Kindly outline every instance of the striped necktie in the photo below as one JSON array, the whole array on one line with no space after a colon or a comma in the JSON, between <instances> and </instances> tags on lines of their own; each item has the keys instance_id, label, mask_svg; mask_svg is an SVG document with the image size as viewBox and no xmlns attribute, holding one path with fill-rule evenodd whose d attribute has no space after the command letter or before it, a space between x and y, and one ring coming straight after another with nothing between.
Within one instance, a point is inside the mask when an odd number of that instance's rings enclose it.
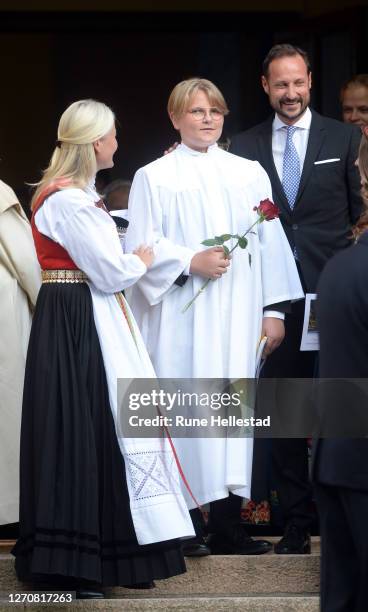
<instances>
[{"instance_id":1,"label":"striped necktie","mask_svg":"<svg viewBox=\"0 0 368 612\"><path fill-rule=\"evenodd\" d=\"M300 179L300 160L295 146L293 140L293 136L298 128L295 126L285 126L287 131L287 136L285 149L284 151L283 164L282 185L291 210L294 208L296 198L298 191Z\"/></svg>"}]
</instances>

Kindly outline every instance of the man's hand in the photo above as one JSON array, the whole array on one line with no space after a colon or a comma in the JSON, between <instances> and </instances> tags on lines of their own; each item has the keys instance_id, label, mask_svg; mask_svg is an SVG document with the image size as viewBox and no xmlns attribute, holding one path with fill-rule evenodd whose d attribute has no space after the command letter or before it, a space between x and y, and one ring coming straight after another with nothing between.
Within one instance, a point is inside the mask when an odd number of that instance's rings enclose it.
<instances>
[{"instance_id":1,"label":"man's hand","mask_svg":"<svg viewBox=\"0 0 368 612\"><path fill-rule=\"evenodd\" d=\"M216 246L197 253L192 258L190 266L190 273L199 275L205 278L209 278L213 280L220 278L223 274L227 272L227 269L230 264L230 260L226 258L223 248L220 246Z\"/></svg>"},{"instance_id":2,"label":"man's hand","mask_svg":"<svg viewBox=\"0 0 368 612\"><path fill-rule=\"evenodd\" d=\"M275 349L279 347L285 336L284 320L272 317L263 317L261 337L267 336L267 341L263 351L262 357L265 358L271 354Z\"/></svg>"},{"instance_id":3,"label":"man's hand","mask_svg":"<svg viewBox=\"0 0 368 612\"><path fill-rule=\"evenodd\" d=\"M168 149L164 151L164 155L166 155L172 152L177 148L179 144L178 142L174 142Z\"/></svg>"}]
</instances>

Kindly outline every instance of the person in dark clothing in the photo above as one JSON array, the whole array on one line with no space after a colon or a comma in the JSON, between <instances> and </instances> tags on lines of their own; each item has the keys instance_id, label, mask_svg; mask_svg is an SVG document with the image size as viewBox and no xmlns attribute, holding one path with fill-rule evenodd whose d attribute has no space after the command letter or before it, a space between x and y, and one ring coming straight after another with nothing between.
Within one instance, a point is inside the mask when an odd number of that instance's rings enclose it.
<instances>
[{"instance_id":1,"label":"person in dark clothing","mask_svg":"<svg viewBox=\"0 0 368 612\"><path fill-rule=\"evenodd\" d=\"M230 147L231 152L260 163L269 175L274 201L281 210L280 219L294 254L303 288L306 293L315 293L319 275L331 255L347 247L351 225L358 220L361 209L361 199L359 195L359 174L354 165L358 152L360 133L358 128L322 116L310 108L311 69L307 54L300 48L286 44L273 46L263 64L262 84L275 114L262 123L234 137ZM307 440L302 438L274 438L272 442L272 464L280 505L286 525L284 537L275 546L275 552L281 554L310 553L310 529L313 518L311 507L312 493L308 472L308 451ZM304 312L304 302L297 301L285 317L285 341L267 360L263 372L266 378L313 378L316 367L316 351L300 351Z\"/></svg>"},{"instance_id":2,"label":"person in dark clothing","mask_svg":"<svg viewBox=\"0 0 368 612\"><path fill-rule=\"evenodd\" d=\"M367 390L368 370L367 348L368 344L368 285L367 281L368 259L368 127L365 126L359 153L359 165L365 209L354 231L356 239L356 244L336 255L329 261L321 275L318 287L317 314L320 333L320 378L337 379L329 382L321 380L321 385L328 385L324 394L324 401L320 406L324 438L317 441L314 449L313 476L320 519L321 545L321 612L363 612L367 611L368 591L367 581L368 565L368 529L366 519L368 512L368 487ZM342 437L342 427L351 431L352 438ZM331 437L332 426L341 436Z\"/></svg>"}]
</instances>

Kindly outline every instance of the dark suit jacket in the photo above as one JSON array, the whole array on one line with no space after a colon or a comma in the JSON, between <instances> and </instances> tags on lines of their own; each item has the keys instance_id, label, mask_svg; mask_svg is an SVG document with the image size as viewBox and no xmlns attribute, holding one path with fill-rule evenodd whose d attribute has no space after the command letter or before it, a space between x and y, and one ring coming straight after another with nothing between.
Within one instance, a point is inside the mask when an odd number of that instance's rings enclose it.
<instances>
[{"instance_id":1,"label":"dark suit jacket","mask_svg":"<svg viewBox=\"0 0 368 612\"><path fill-rule=\"evenodd\" d=\"M357 244L338 254L329 261L321 275L318 288L317 314L320 333L320 378L334 378L367 379L364 383L365 392L351 380L328 382L327 385L333 385L320 406L322 417L326 418L330 428L339 423L346 434L352 431L356 439L338 438L327 438L319 441L316 445L313 474L316 481L326 484L364 490L368 490L368 439L357 436L367 434L368 409L368 232L365 232Z\"/></svg>"},{"instance_id":2,"label":"dark suit jacket","mask_svg":"<svg viewBox=\"0 0 368 612\"><path fill-rule=\"evenodd\" d=\"M296 246L306 291L315 292L319 275L327 260L336 252L348 246L350 229L351 224L356 222L361 210L360 185L359 175L354 163L357 157L361 134L359 129L332 119L325 118L312 110L312 119L306 155L294 210L290 209L275 167L272 152L272 125L273 117L233 138L230 147L232 153L259 162L267 172L271 182L274 200L281 210L280 218L292 249ZM336 158L340 161L315 165L316 161Z\"/></svg>"}]
</instances>

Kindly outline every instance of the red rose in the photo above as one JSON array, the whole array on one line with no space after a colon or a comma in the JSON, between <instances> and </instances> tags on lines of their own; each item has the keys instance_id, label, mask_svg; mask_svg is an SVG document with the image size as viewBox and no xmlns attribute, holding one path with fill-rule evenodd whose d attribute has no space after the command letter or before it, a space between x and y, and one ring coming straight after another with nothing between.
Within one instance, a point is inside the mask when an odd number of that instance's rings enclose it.
<instances>
[{"instance_id":1,"label":"red rose","mask_svg":"<svg viewBox=\"0 0 368 612\"><path fill-rule=\"evenodd\" d=\"M264 218L264 220L269 221L279 217L280 211L277 205L268 199L267 199L260 202L259 206L254 208L258 213L258 214Z\"/></svg>"}]
</instances>

